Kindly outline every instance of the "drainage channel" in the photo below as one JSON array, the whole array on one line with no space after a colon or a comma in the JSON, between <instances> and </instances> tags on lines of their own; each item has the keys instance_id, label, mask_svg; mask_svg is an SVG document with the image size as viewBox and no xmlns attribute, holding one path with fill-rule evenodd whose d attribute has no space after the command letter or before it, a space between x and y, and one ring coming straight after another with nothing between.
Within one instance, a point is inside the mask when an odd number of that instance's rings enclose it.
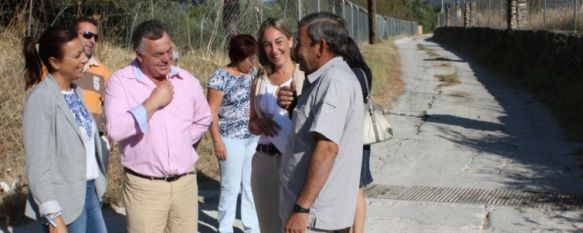
<instances>
[{"instance_id":1,"label":"drainage channel","mask_svg":"<svg viewBox=\"0 0 583 233\"><path fill-rule=\"evenodd\" d=\"M370 198L417 201L422 201L452 203L456 203L509 206L537 208L568 209L579 209L583 208L583 194L574 194L554 193L536 192L515 190L499 189L487 189L465 188L418 186L411 186L411 187L392 185L381 185L375 184L366 189L366 196Z\"/></svg>"}]
</instances>

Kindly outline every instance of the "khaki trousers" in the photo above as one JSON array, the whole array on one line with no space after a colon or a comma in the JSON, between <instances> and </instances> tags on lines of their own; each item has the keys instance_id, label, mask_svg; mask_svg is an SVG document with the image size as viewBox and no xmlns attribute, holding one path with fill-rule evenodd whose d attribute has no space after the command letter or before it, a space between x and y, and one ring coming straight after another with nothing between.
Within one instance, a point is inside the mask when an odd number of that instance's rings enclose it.
<instances>
[{"instance_id":1,"label":"khaki trousers","mask_svg":"<svg viewBox=\"0 0 583 233\"><path fill-rule=\"evenodd\" d=\"M252 160L251 183L254 201L261 231L267 233L271 232L275 233L279 232L283 229L282 222L279 216L279 191L280 187L279 168L281 157L280 155L272 155L262 152L256 152Z\"/></svg>"},{"instance_id":2,"label":"khaki trousers","mask_svg":"<svg viewBox=\"0 0 583 233\"><path fill-rule=\"evenodd\" d=\"M177 180L172 182L168 182L161 180L151 180L132 175L124 171L124 179L123 194L125 204L127 223L127 231L130 233L173 233L198 232L198 191L196 175L186 175Z\"/></svg>"}]
</instances>

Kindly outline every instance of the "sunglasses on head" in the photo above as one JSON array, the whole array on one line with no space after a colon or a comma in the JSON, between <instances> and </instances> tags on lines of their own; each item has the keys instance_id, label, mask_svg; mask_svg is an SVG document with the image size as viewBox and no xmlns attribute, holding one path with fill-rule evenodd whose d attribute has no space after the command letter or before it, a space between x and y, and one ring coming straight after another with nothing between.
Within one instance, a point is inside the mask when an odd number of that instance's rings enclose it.
<instances>
[{"instance_id":1,"label":"sunglasses on head","mask_svg":"<svg viewBox=\"0 0 583 233\"><path fill-rule=\"evenodd\" d=\"M96 42L98 39L98 34L88 31L86 31L82 33L83 38L88 39L88 40L94 37Z\"/></svg>"}]
</instances>

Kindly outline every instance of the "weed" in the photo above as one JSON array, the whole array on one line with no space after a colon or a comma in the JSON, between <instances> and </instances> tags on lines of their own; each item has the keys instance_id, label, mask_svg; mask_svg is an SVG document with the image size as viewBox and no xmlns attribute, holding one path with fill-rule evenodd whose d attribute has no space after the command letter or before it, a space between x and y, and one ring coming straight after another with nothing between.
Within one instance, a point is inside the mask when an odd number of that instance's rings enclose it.
<instances>
[{"instance_id":1,"label":"weed","mask_svg":"<svg viewBox=\"0 0 583 233\"><path fill-rule=\"evenodd\" d=\"M426 54L431 57L439 57L440 55L438 53L431 49L427 50L426 49Z\"/></svg>"},{"instance_id":2,"label":"weed","mask_svg":"<svg viewBox=\"0 0 583 233\"><path fill-rule=\"evenodd\" d=\"M469 93L461 91L455 91L448 94L448 96L449 96L461 98L468 98L469 94Z\"/></svg>"},{"instance_id":3,"label":"weed","mask_svg":"<svg viewBox=\"0 0 583 233\"><path fill-rule=\"evenodd\" d=\"M440 87L445 86L450 86L455 85L460 83L459 75L458 75L457 71L451 74L438 74L433 76L438 79L438 80L443 83L439 84Z\"/></svg>"}]
</instances>

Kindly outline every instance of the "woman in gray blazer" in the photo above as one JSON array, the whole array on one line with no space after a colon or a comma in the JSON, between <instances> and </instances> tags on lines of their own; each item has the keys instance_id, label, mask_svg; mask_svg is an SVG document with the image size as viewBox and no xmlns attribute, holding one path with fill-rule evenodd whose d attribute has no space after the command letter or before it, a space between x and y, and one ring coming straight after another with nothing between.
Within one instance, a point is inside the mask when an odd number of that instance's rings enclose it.
<instances>
[{"instance_id":1,"label":"woman in gray blazer","mask_svg":"<svg viewBox=\"0 0 583 233\"><path fill-rule=\"evenodd\" d=\"M38 41L30 37L25 38L23 50L26 69L26 89L32 89L26 98L23 121L26 168L30 191L26 209L26 215L43 223L47 232L93 232L100 233L107 232L101 210L101 198L106 189L108 159L106 150L99 137L95 122L82 101L81 90L72 82L83 75L84 67L88 59L82 51L83 46L76 32L64 27L51 27L42 34ZM47 69L49 74L42 78L43 64Z\"/></svg>"}]
</instances>

